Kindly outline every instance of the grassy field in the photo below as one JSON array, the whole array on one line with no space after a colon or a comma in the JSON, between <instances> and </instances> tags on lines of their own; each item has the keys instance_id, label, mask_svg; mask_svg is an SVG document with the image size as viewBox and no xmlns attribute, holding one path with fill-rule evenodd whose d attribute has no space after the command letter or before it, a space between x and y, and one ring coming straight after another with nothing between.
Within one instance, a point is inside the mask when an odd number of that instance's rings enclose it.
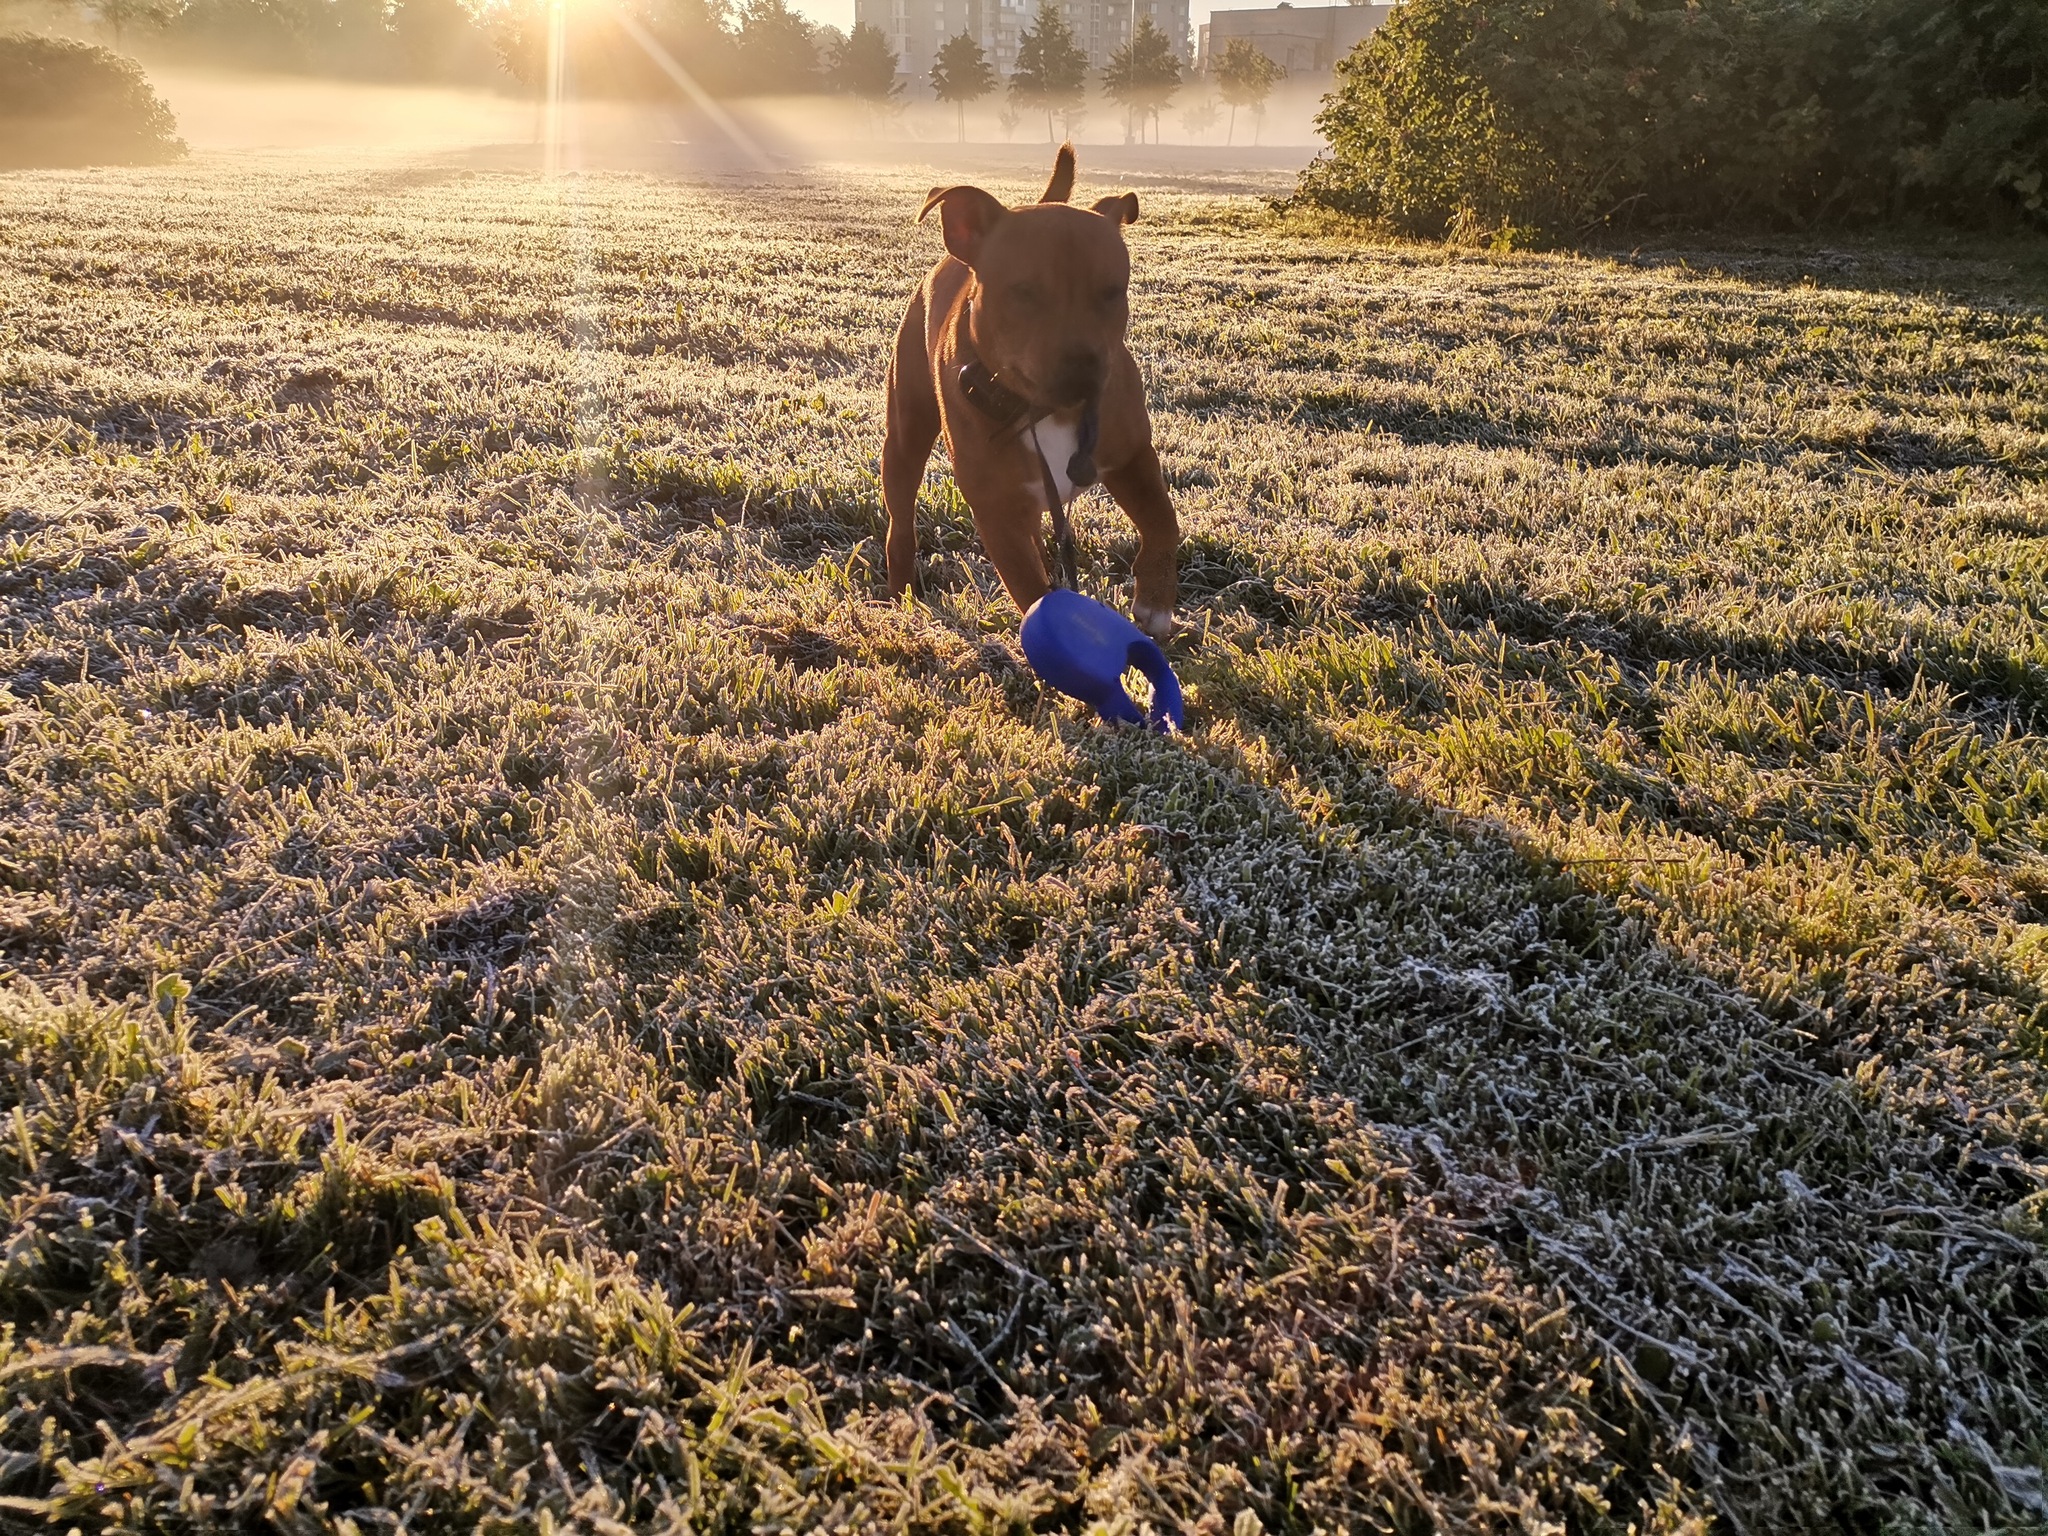
<instances>
[{"instance_id":1,"label":"grassy field","mask_svg":"<svg viewBox=\"0 0 2048 1536\"><path fill-rule=\"evenodd\" d=\"M1143 189L1133 322L1184 524L1186 736L1109 732L1038 689L943 470L928 481L926 606L884 602L876 461L884 349L937 236L909 222L929 176L906 171L673 179L204 159L181 169L0 177L0 1200L0 1524L139 1530L1199 1531L2023 1531L2048 1519L2048 280L2040 246L1684 249L1597 260L1380 246L1193 184ZM1121 594L1133 545L1106 504L1078 517L1095 590Z\"/></svg>"}]
</instances>

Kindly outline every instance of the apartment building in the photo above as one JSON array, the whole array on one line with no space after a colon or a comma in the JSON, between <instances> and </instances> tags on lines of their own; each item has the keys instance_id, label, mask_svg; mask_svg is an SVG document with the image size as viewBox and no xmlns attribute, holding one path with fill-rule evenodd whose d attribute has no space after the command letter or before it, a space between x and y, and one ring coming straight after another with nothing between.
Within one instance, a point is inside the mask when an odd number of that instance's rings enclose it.
<instances>
[{"instance_id":1,"label":"apartment building","mask_svg":"<svg viewBox=\"0 0 2048 1536\"><path fill-rule=\"evenodd\" d=\"M1233 38L1243 38L1287 71L1290 77L1330 74L1338 61L1380 26L1392 11L1391 4L1292 5L1284 2L1270 9L1216 10L1200 31L1197 52L1197 68L1205 71Z\"/></svg>"},{"instance_id":2,"label":"apartment building","mask_svg":"<svg viewBox=\"0 0 2048 1536\"><path fill-rule=\"evenodd\" d=\"M915 94L929 91L929 71L942 43L964 31L977 39L1000 75L1006 79L1015 69L1019 36L1034 20L1040 0L856 0L856 21L878 27L898 56L899 73ZM1139 17L1147 16L1171 39L1184 60L1192 59L1189 0L1048 0L1058 6L1088 60L1091 74L1099 74L1114 52L1128 41Z\"/></svg>"}]
</instances>

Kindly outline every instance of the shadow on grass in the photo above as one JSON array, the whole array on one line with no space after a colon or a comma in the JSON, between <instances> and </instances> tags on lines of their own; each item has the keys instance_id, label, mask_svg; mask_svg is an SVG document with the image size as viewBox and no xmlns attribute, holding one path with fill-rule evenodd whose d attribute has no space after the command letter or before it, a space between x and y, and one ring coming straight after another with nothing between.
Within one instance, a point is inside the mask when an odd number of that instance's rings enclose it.
<instances>
[{"instance_id":1,"label":"shadow on grass","mask_svg":"<svg viewBox=\"0 0 2048 1536\"><path fill-rule=\"evenodd\" d=\"M1977 232L1962 240L1954 232L1930 229L1915 233L1887 227L1880 245L1853 238L1825 246L1762 231L1748 238L1727 230L1656 231L1653 245L1603 237L1580 248L1585 254L1636 267L1732 277L1748 284L1790 291L1810 287L1841 292L1910 293L1995 307L2038 308L2048 304L2048 252L2039 236L2021 231L1994 238Z\"/></svg>"},{"instance_id":2,"label":"shadow on grass","mask_svg":"<svg viewBox=\"0 0 2048 1536\"><path fill-rule=\"evenodd\" d=\"M1523 450L1596 468L1638 465L1700 470L1807 463L1817 455L1836 463L1807 470L1825 477L1877 470L1901 474L1996 470L2026 484L2048 479L2048 462L2017 460L1970 436L1949 436L1896 425L1874 434L1861 429L1832 433L1803 430L1799 435L1765 440L1736 431L1734 416L1663 432L1650 422L1631 423L1624 414L1609 421L1607 431L1591 436L1563 435L1545 407L1444 403L1427 375L1417 374L1404 383L1323 382L1278 394L1220 384L1163 391L1159 407L1210 420L1281 423L1322 432L1382 432L1409 446Z\"/></svg>"},{"instance_id":3,"label":"shadow on grass","mask_svg":"<svg viewBox=\"0 0 2048 1536\"><path fill-rule=\"evenodd\" d=\"M1611 1450L1650 1489L1656 1464L1705 1489L1736 1530L1872 1529L1890 1520L2025 1522L2045 1510L2037 1435L2048 1406L2048 1268L2036 1243L2012 1230L2014 1192L1985 1164L1957 1154L1961 1126L1926 1130L1892 1115L1875 1086L1818 1072L1756 1002L1692 968L1564 871L1528 858L1502 835L1393 791L1376 767L1270 700L1263 712L1269 743L1300 776L1284 789L1241 754L1088 729L1075 747L1095 778L1146 830L1210 948L1209 963L1252 978L1269 1016L1304 1045L1325 1082L1352 1097L1469 1223L1533 1281L1569 1296L1613 1431Z\"/></svg>"}]
</instances>

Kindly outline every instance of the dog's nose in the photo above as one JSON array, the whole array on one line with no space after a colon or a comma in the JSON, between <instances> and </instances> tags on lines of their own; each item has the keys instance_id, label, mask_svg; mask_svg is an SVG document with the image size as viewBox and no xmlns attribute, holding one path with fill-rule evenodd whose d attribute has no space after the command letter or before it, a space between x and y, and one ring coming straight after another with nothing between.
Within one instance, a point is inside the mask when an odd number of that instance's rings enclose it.
<instances>
[{"instance_id":1,"label":"dog's nose","mask_svg":"<svg viewBox=\"0 0 2048 1536\"><path fill-rule=\"evenodd\" d=\"M1054 381L1056 391L1062 403L1079 403L1098 396L1104 382L1105 368L1103 358L1097 353L1075 351L1062 356Z\"/></svg>"}]
</instances>

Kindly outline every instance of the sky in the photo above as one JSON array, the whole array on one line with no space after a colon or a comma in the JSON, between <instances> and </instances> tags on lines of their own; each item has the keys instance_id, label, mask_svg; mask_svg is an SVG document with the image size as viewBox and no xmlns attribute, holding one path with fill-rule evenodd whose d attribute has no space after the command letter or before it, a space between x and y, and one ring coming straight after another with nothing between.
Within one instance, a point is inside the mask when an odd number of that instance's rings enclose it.
<instances>
[{"instance_id":1,"label":"sky","mask_svg":"<svg viewBox=\"0 0 2048 1536\"><path fill-rule=\"evenodd\" d=\"M815 22L830 25L843 32L850 30L854 17L854 0L792 0L792 8Z\"/></svg>"}]
</instances>

